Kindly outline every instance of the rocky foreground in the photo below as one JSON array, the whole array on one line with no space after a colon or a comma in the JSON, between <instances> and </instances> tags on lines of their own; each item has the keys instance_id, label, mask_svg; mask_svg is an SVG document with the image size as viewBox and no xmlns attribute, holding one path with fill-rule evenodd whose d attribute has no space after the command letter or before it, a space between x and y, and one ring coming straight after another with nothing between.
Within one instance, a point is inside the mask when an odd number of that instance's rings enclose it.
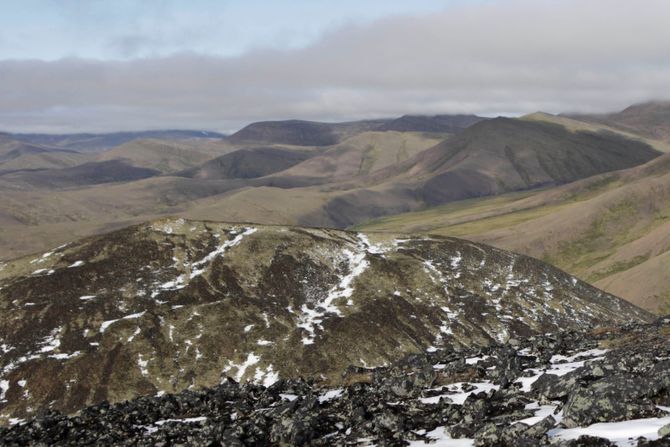
<instances>
[{"instance_id":1,"label":"rocky foreground","mask_svg":"<svg viewBox=\"0 0 670 447\"><path fill-rule=\"evenodd\" d=\"M670 317L653 324L603 328L582 332L568 331L519 339L478 349L442 349L408 356L390 366L372 369L352 367L344 374L345 387L328 389L303 380L281 380L268 387L252 384L240 385L229 378L215 388L140 398L113 405L104 403L89 407L72 417L49 411L29 421L13 420L13 426L0 429L0 445L48 444L53 445L113 444L118 445L261 445L526 446L608 446L613 445L670 446Z\"/></svg>"}]
</instances>

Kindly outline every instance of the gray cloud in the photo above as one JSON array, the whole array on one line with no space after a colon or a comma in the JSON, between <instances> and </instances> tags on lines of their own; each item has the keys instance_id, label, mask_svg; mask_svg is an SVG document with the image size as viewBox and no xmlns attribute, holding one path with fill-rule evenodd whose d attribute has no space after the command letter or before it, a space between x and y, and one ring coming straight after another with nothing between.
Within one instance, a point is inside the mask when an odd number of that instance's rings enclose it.
<instances>
[{"instance_id":1,"label":"gray cloud","mask_svg":"<svg viewBox=\"0 0 670 447\"><path fill-rule=\"evenodd\" d=\"M428 16L404 16L381 20L367 25L341 27L307 48L288 50L256 50L237 57L227 58L185 53L168 57L112 61L66 59L50 62L27 60L0 61L0 129L19 131L103 131L151 128L199 128L228 131L255 120L293 118L338 120L397 115L405 113L444 113L517 114L535 111L612 111L646 99L667 99L670 76L670 29L666 24L670 13L670 2L659 0L636 2L619 0L563 1L513 0L502 2L471 3Z\"/></svg>"}]
</instances>

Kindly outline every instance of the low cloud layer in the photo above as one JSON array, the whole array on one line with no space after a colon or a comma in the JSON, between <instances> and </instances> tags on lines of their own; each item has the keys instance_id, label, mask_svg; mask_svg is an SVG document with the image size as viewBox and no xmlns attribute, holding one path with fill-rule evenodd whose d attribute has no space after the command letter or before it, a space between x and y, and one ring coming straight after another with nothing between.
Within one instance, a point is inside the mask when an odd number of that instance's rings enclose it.
<instances>
[{"instance_id":1,"label":"low cloud layer","mask_svg":"<svg viewBox=\"0 0 670 447\"><path fill-rule=\"evenodd\" d=\"M286 50L257 50L232 59L186 53L165 57L116 61L69 59L48 62L32 60L0 60L0 129L12 131L67 132L170 128L188 128L232 131L253 120L298 118L334 121L415 113L521 114L539 110L552 112L571 111L594 112L616 110L633 103L653 99L668 99L670 80L670 26L670 2L659 0L640 2L613 0L568 1L515 0L466 3L429 16L399 16L370 24L340 28L306 48Z\"/></svg>"}]
</instances>

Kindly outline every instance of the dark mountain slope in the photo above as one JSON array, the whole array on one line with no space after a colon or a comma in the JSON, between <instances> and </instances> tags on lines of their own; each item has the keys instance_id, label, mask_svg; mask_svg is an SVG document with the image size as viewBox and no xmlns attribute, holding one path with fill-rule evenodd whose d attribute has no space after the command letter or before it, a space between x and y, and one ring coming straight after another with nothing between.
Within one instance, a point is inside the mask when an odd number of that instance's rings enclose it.
<instances>
[{"instance_id":1,"label":"dark mountain slope","mask_svg":"<svg viewBox=\"0 0 670 447\"><path fill-rule=\"evenodd\" d=\"M280 378L308 377L326 383L339 383L346 368L351 365L369 367L384 365L409 353L423 352L442 346L486 346L525 335L650 319L651 315L537 260L457 239L366 234L290 227L237 226L171 219L129 228L0 265L0 383L0 414L21 417L46 406L70 412L103 400L118 401L138 396L219 384L223 376L269 384Z\"/></svg>"},{"instance_id":2,"label":"dark mountain slope","mask_svg":"<svg viewBox=\"0 0 670 447\"><path fill-rule=\"evenodd\" d=\"M478 123L461 134L438 145L428 153L420 154L418 162L411 171L430 175L422 189L426 203L433 205L466 198L565 183L604 172L618 170L639 165L661 154L644 143L625 139L615 135L571 132L558 125L503 118Z\"/></svg>"},{"instance_id":3,"label":"dark mountain slope","mask_svg":"<svg viewBox=\"0 0 670 447\"><path fill-rule=\"evenodd\" d=\"M234 143L268 143L305 146L326 146L335 144L339 141L332 124L298 120L288 120L286 121L272 121L252 123L228 137L228 141Z\"/></svg>"},{"instance_id":4,"label":"dark mountain slope","mask_svg":"<svg viewBox=\"0 0 670 447\"><path fill-rule=\"evenodd\" d=\"M337 123L328 123L298 120L271 121L252 123L229 137L228 142L242 144L282 144L304 146L327 146L336 144L346 139L364 132L375 131L421 132L438 133L455 133L461 131L471 125L484 119L473 115L437 115L433 116L415 115L406 115L399 118L391 119L368 120Z\"/></svg>"},{"instance_id":5,"label":"dark mountain slope","mask_svg":"<svg viewBox=\"0 0 670 447\"><path fill-rule=\"evenodd\" d=\"M422 115L405 115L399 118L390 120L386 123L379 127L379 131L424 132L449 133L457 133L477 123L486 119L473 115L436 115L432 116Z\"/></svg>"}]
</instances>

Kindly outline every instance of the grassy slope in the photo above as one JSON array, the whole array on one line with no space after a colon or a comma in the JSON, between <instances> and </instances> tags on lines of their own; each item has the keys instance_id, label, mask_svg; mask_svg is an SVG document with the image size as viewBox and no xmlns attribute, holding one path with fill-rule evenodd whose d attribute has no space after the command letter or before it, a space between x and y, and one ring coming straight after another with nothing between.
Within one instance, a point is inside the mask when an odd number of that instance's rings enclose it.
<instances>
[{"instance_id":1,"label":"grassy slope","mask_svg":"<svg viewBox=\"0 0 670 447\"><path fill-rule=\"evenodd\" d=\"M448 137L448 134L431 134L416 132L399 132L391 131L383 132L369 131L356 135L330 147L321 154L282 172L282 175L288 175L331 178L329 179L345 179L365 175L394 164L402 162L424 150L433 146Z\"/></svg>"},{"instance_id":2,"label":"grassy slope","mask_svg":"<svg viewBox=\"0 0 670 447\"><path fill-rule=\"evenodd\" d=\"M632 133L653 139L670 143L670 102L666 101L659 102L650 102L633 105L620 112L602 115L587 115L575 116L581 121L585 121L618 129L622 131Z\"/></svg>"},{"instance_id":3,"label":"grassy slope","mask_svg":"<svg viewBox=\"0 0 670 447\"><path fill-rule=\"evenodd\" d=\"M366 223L356 228L370 231L428 232L469 238L520 252L546 260L610 292L656 312L670 312L670 154L639 167L594 177L557 188L499 196L494 198L465 201L423 211L395 216Z\"/></svg>"}]
</instances>

